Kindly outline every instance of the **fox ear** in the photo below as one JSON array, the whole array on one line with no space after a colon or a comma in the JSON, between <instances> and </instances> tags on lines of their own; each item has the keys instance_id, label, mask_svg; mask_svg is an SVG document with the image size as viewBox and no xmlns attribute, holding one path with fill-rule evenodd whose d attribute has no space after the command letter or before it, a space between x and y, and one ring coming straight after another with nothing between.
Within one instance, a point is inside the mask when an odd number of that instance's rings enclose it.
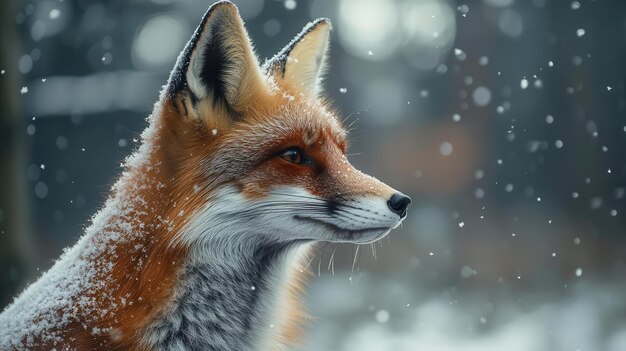
<instances>
[{"instance_id":1,"label":"fox ear","mask_svg":"<svg viewBox=\"0 0 626 351\"><path fill-rule=\"evenodd\" d=\"M236 111L242 111L256 92L261 90L265 83L259 64L240 16L235 5L227 1L222 1L211 6L205 14L200 24L178 58L170 77L168 92L171 98L181 91L186 90L189 94L194 105L198 102L210 102L213 107L221 105Z\"/></svg>"},{"instance_id":2,"label":"fox ear","mask_svg":"<svg viewBox=\"0 0 626 351\"><path fill-rule=\"evenodd\" d=\"M298 35L274 57L265 63L264 70L282 82L288 87L305 94L315 96L321 91L321 83L325 68L329 44L329 35L332 28L330 20L325 18L321 18L306 25Z\"/></svg>"}]
</instances>

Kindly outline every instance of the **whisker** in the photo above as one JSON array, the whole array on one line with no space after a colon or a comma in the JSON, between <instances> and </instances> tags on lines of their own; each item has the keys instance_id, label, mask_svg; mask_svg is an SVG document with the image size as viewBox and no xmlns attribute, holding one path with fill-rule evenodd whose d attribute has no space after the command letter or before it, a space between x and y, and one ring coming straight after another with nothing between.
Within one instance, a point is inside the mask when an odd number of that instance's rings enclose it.
<instances>
[{"instance_id":1,"label":"whisker","mask_svg":"<svg viewBox=\"0 0 626 351\"><path fill-rule=\"evenodd\" d=\"M286 193L277 193L275 192L271 194L285 196L289 196L298 198L302 198L310 200L314 200L318 202L318 203L322 203L324 204L329 203L334 205L347 207L355 209L363 210L367 210L365 209L353 206L348 204L342 203L335 201L326 199L322 199L315 197L303 195L290 194ZM349 193L347 194L341 194L343 195L339 198L347 198L347 196L354 195L358 195L356 194Z\"/></svg>"},{"instance_id":2,"label":"whisker","mask_svg":"<svg viewBox=\"0 0 626 351\"><path fill-rule=\"evenodd\" d=\"M321 276L321 264L323 257L323 251L322 253L319 260L318 265L318 277Z\"/></svg>"},{"instance_id":3,"label":"whisker","mask_svg":"<svg viewBox=\"0 0 626 351\"><path fill-rule=\"evenodd\" d=\"M321 276L321 265L323 258L325 250L329 243L327 243L323 248L321 253L318 265L318 276Z\"/></svg>"},{"instance_id":4,"label":"whisker","mask_svg":"<svg viewBox=\"0 0 626 351\"><path fill-rule=\"evenodd\" d=\"M269 201L253 205L251 208L244 211L257 211L260 209L265 209L276 208L284 211L303 210L311 210L316 209L324 212L328 212L328 208L326 204L322 203L292 202L292 201ZM333 212L342 213L356 218L365 219L372 219L370 217L351 211L343 207L353 208L352 209L370 212L367 209L348 205L339 203L333 203L337 205Z\"/></svg>"},{"instance_id":5,"label":"whisker","mask_svg":"<svg viewBox=\"0 0 626 351\"><path fill-rule=\"evenodd\" d=\"M336 245L335 247L329 261L328 268L327 270L331 270L331 266L332 268L332 273L334 277L334 260L335 254L337 247Z\"/></svg>"},{"instance_id":6,"label":"whisker","mask_svg":"<svg viewBox=\"0 0 626 351\"><path fill-rule=\"evenodd\" d=\"M371 246L373 256L375 259L376 260L377 260L377 256L376 252L375 243L370 244Z\"/></svg>"},{"instance_id":7,"label":"whisker","mask_svg":"<svg viewBox=\"0 0 626 351\"><path fill-rule=\"evenodd\" d=\"M354 256L352 267L352 272L350 273L354 273L354 270L357 259L359 252L360 245L356 245L356 250Z\"/></svg>"},{"instance_id":8,"label":"whisker","mask_svg":"<svg viewBox=\"0 0 626 351\"><path fill-rule=\"evenodd\" d=\"M329 243L325 243L323 247L317 250L317 251L311 258L305 267L305 269L307 269L311 266L310 265L315 258L319 254L322 249L326 247Z\"/></svg>"},{"instance_id":9,"label":"whisker","mask_svg":"<svg viewBox=\"0 0 626 351\"><path fill-rule=\"evenodd\" d=\"M276 195L287 196L317 201L317 203L302 203L305 204L318 205L323 206L327 204L331 204L336 206L336 211L344 211L353 215L365 218L365 217L353 212L348 211L344 208L349 208L351 209L369 212L370 211L366 208L359 207L339 202L326 199L321 199L314 197L304 195L300 195L283 193L272 193ZM341 198L346 198L353 194L342 194Z\"/></svg>"}]
</instances>

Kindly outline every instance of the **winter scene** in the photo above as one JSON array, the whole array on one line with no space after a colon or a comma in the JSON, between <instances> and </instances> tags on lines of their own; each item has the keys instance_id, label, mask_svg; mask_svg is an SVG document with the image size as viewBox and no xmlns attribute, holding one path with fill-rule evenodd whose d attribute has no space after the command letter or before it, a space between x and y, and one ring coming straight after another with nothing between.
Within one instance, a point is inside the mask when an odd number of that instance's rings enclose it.
<instances>
[{"instance_id":1,"label":"winter scene","mask_svg":"<svg viewBox=\"0 0 626 351\"><path fill-rule=\"evenodd\" d=\"M626 0L135 0L2 0L0 12L0 350L69 350L502 351L626 351Z\"/></svg>"}]
</instances>

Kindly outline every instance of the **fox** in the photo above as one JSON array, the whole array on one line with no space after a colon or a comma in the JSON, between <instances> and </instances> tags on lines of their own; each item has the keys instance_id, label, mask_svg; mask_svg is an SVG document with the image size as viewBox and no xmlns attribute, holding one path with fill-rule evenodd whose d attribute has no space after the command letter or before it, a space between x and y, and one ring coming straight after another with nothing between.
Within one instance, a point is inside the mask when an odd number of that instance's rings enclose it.
<instances>
[{"instance_id":1,"label":"fox","mask_svg":"<svg viewBox=\"0 0 626 351\"><path fill-rule=\"evenodd\" d=\"M108 198L75 245L65 251L52 267L20 294L0 315L0 350L284 350L301 342L303 323L309 318L300 301L308 275L305 264L317 242L367 244L382 239L405 219L412 199L382 182L355 169L347 159L347 131L321 90L326 65L332 24L326 17L312 21L274 57L260 64L236 6L225 0L211 5L180 54L154 106L136 149L124 162L123 171L111 189Z\"/></svg>"}]
</instances>

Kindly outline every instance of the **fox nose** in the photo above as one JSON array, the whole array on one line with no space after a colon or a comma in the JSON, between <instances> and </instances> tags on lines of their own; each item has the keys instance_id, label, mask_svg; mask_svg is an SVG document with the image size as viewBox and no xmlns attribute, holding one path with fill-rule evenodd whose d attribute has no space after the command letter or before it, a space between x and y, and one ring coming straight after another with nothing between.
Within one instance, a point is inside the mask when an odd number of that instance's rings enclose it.
<instances>
[{"instance_id":1,"label":"fox nose","mask_svg":"<svg viewBox=\"0 0 626 351\"><path fill-rule=\"evenodd\" d=\"M391 197L387 202L387 204L391 211L397 214L403 219L406 215L406 211L408 207L411 203L411 198L401 193L394 193Z\"/></svg>"}]
</instances>

